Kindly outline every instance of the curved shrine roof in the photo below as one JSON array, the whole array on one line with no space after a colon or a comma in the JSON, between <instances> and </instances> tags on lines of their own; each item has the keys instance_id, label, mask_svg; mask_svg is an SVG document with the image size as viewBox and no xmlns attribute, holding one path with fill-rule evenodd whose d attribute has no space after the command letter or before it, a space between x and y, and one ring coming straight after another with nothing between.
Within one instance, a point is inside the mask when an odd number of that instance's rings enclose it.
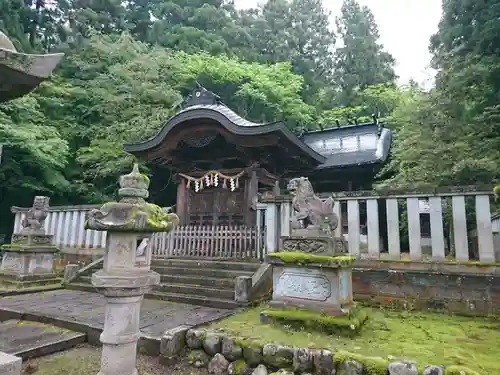
<instances>
[{"instance_id":1,"label":"curved shrine roof","mask_svg":"<svg viewBox=\"0 0 500 375\"><path fill-rule=\"evenodd\" d=\"M255 136L278 132L316 162L316 169L325 169L368 164L382 163L387 159L392 141L392 134L390 130L377 123L369 123L339 127L305 133L301 136L297 136L281 121L269 123L256 123L245 119L221 103L218 96L202 88L198 88L185 103L185 107L167 120L157 135L143 142L125 145L125 151L135 154L146 152L160 145L175 126L187 121L205 118L215 120L230 132L237 135L250 136Z\"/></svg>"}]
</instances>

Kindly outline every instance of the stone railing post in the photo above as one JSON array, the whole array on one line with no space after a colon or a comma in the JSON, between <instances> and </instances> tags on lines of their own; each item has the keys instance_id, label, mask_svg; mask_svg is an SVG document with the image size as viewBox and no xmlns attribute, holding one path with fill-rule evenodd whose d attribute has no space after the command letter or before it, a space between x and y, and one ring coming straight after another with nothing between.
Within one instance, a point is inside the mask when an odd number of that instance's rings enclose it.
<instances>
[{"instance_id":1,"label":"stone railing post","mask_svg":"<svg viewBox=\"0 0 500 375\"><path fill-rule=\"evenodd\" d=\"M160 282L160 275L150 270L150 255L137 251L138 240L154 232L167 232L172 230L178 225L179 219L177 215L145 201L148 196L149 181L148 177L139 173L138 166L134 165L133 171L129 174L120 177L119 202L106 203L99 209L94 209L88 213L85 228L101 231L107 231L107 239L103 269L93 274L92 283L106 298L106 307L104 329L100 338L103 345L101 361L101 369L98 375L137 375L136 364L137 343L140 336L140 328L139 323L141 302L145 293ZM147 247L146 252L151 250Z\"/></svg>"}]
</instances>

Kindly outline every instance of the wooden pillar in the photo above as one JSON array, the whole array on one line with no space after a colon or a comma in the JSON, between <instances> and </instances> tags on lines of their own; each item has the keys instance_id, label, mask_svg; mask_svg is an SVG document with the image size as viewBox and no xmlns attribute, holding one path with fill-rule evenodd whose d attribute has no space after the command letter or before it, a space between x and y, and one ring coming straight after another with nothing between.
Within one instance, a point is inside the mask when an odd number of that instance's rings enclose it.
<instances>
[{"instance_id":1,"label":"wooden pillar","mask_svg":"<svg viewBox=\"0 0 500 375\"><path fill-rule=\"evenodd\" d=\"M176 207L176 212L180 219L180 225L186 225L188 220L186 210L187 206L186 201L187 203L187 196L188 192L186 186L186 181L183 177L178 184L177 188Z\"/></svg>"},{"instance_id":2,"label":"wooden pillar","mask_svg":"<svg viewBox=\"0 0 500 375\"><path fill-rule=\"evenodd\" d=\"M255 208L252 208L253 201L257 195L258 191L258 178L256 170L251 171L251 178L247 182L246 187L247 191L247 204L246 225L253 228L256 224L256 213Z\"/></svg>"},{"instance_id":3,"label":"wooden pillar","mask_svg":"<svg viewBox=\"0 0 500 375\"><path fill-rule=\"evenodd\" d=\"M279 181L277 180L274 185L273 190L273 194L276 196L280 195L281 191Z\"/></svg>"}]
</instances>

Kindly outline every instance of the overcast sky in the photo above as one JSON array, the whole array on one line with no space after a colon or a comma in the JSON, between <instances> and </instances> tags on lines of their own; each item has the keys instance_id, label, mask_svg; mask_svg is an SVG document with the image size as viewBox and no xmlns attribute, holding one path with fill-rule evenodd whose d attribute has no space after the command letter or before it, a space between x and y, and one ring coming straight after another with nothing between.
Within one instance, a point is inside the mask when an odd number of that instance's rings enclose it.
<instances>
[{"instance_id":1,"label":"overcast sky","mask_svg":"<svg viewBox=\"0 0 500 375\"><path fill-rule=\"evenodd\" d=\"M441 16L441 0L358 0L359 4L368 6L373 12L380 31L381 42L384 46L397 60L396 71L400 78L402 84L412 78L421 83L429 84L435 72L429 68L430 58L428 48L430 36L437 31L437 26ZM342 0L323 0L324 5L332 12L332 25L335 17L339 13ZM255 7L262 0L235 0L236 5L240 8L249 7Z\"/></svg>"}]
</instances>

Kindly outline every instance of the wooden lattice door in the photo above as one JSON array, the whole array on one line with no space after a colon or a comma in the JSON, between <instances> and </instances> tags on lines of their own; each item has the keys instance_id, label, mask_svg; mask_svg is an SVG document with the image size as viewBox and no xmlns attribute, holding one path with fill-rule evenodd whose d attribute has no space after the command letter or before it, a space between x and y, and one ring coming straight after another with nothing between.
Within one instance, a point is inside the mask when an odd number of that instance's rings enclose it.
<instances>
[{"instance_id":1,"label":"wooden lattice door","mask_svg":"<svg viewBox=\"0 0 500 375\"><path fill-rule=\"evenodd\" d=\"M245 212L244 209L244 191L230 191L229 189L217 188L206 188L199 192L190 191L188 202L188 210L189 224L193 225L243 225Z\"/></svg>"}]
</instances>

